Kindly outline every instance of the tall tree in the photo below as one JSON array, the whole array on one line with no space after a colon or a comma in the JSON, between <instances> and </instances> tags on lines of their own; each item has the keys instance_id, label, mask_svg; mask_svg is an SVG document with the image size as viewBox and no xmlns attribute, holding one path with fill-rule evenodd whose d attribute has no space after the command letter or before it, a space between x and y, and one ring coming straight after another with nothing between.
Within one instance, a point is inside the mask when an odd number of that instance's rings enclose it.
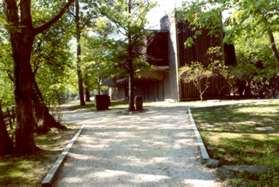
<instances>
[{"instance_id":1,"label":"tall tree","mask_svg":"<svg viewBox=\"0 0 279 187\"><path fill-rule=\"evenodd\" d=\"M128 44L128 55L127 60L128 68L128 86L129 102L129 106L128 110L130 111L134 111L135 110L134 101L134 68L132 54L133 47L132 40L131 24L132 23L128 22L127 32ZM128 13L131 17L132 9L132 4L131 0L128 0Z\"/></svg>"},{"instance_id":2,"label":"tall tree","mask_svg":"<svg viewBox=\"0 0 279 187\"><path fill-rule=\"evenodd\" d=\"M75 15L76 33L77 51L76 57L77 59L76 66L77 64L77 71L78 83L79 93L80 105L83 106L85 105L84 93L83 80L81 68L81 49L80 38L81 34L80 21L80 7L79 0L75 0Z\"/></svg>"},{"instance_id":3,"label":"tall tree","mask_svg":"<svg viewBox=\"0 0 279 187\"><path fill-rule=\"evenodd\" d=\"M49 129L54 127L59 128L63 128L63 126L51 115L47 104L57 104L53 101L58 101L59 99L53 94L49 95L52 91L53 81L45 80L49 77L51 77L51 80L56 80L56 84L60 83L60 81L57 81L57 77L65 76L64 72L67 68L65 67L70 65L68 60L71 56L67 49L67 44L71 38L71 33L67 32L71 24L69 18L63 18L60 22L43 34L37 36L33 46L33 51L31 61L33 72L36 79L33 86L34 96L33 94L34 109L36 120L36 122L40 122L37 128L37 132L47 132ZM47 74L43 73L47 70ZM54 91L57 93L57 90Z\"/></svg>"},{"instance_id":4,"label":"tall tree","mask_svg":"<svg viewBox=\"0 0 279 187\"><path fill-rule=\"evenodd\" d=\"M84 79L86 84L85 85L92 89L96 88L98 94L101 95L101 83L105 80L111 79L116 76L123 74L123 69L119 67L117 60L113 59L115 50L121 48L113 39L109 39L107 35L111 30L106 28L102 31L95 32L99 36L87 36L83 38L83 53L82 57L83 65L83 70L85 77ZM103 21L96 21L99 23Z\"/></svg>"},{"instance_id":5,"label":"tall tree","mask_svg":"<svg viewBox=\"0 0 279 187\"><path fill-rule=\"evenodd\" d=\"M34 39L38 34L47 30L61 18L75 0L68 0L57 14L48 21L38 26L34 26L32 17L31 6L31 0L21 0L18 4L18 0L4 0L4 11L6 16L6 20L12 48L12 54L14 62L14 72L15 92L16 114L17 123L15 149L18 154L26 154L34 152L37 148L34 141L33 132L34 128L36 125L34 118L32 109L33 107L33 84L35 80L33 74L30 62Z\"/></svg>"},{"instance_id":6,"label":"tall tree","mask_svg":"<svg viewBox=\"0 0 279 187\"><path fill-rule=\"evenodd\" d=\"M80 105L83 106L86 104L85 101L85 94L86 92L88 96L88 91L84 80L83 80L85 76L83 75L81 58L82 50L81 44L80 42L82 34L82 33L85 29L90 27L96 17L95 4L96 3L90 0L75 0L75 7L74 12L71 12L74 18L75 22L75 28L76 45L77 43L76 50L76 66L78 82Z\"/></svg>"},{"instance_id":7,"label":"tall tree","mask_svg":"<svg viewBox=\"0 0 279 187\"><path fill-rule=\"evenodd\" d=\"M135 111L134 102L134 76L137 62L143 61L143 57L144 53L143 51L145 43L144 42L147 32L144 28L147 22L146 16L149 10L154 7L155 4L149 1L135 0L113 0L115 1L108 0L104 0L105 4L100 4L100 12L110 20L111 20L116 27L118 32L124 40L126 44L126 56L124 66L127 72L128 76L128 88L129 102L129 106L128 111ZM108 4L112 6L107 7Z\"/></svg>"},{"instance_id":8,"label":"tall tree","mask_svg":"<svg viewBox=\"0 0 279 187\"><path fill-rule=\"evenodd\" d=\"M262 38L264 33L269 39L269 45L273 55L273 58L276 63L276 68L279 72L279 50L278 50L274 33L279 31L278 28L279 1L275 0L214 0L214 2L220 4L224 12L228 10L232 13L227 23L227 30L226 28L227 36L228 40L231 36L231 39L235 37L236 38L247 32L250 33L250 37L255 37L254 33L255 34L261 33ZM257 32L253 31L257 30Z\"/></svg>"}]
</instances>

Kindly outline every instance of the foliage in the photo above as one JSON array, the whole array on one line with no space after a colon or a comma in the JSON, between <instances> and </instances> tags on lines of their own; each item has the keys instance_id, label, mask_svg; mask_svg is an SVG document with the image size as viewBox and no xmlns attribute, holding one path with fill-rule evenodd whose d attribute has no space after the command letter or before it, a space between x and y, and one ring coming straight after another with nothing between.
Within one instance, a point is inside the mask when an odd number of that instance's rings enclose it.
<instances>
[{"instance_id":1,"label":"foliage","mask_svg":"<svg viewBox=\"0 0 279 187\"><path fill-rule=\"evenodd\" d=\"M265 58L265 62L272 54L273 56L273 62L278 72L279 62L279 54L277 46L278 44L278 37L275 36L278 34L279 29L278 25L279 21L278 16L279 11L278 8L279 2L271 0L240 0L236 1L232 0L215 0L222 6L224 11L231 10L231 15L226 22L225 34L225 40L230 42L238 40L240 37L242 43L248 41L250 45L247 49L253 50L255 46L258 53L254 53L253 56L260 58ZM249 57L251 53L248 53L248 57ZM270 58L268 61L264 63L270 62ZM258 44L262 43L262 45Z\"/></svg>"},{"instance_id":2,"label":"foliage","mask_svg":"<svg viewBox=\"0 0 279 187\"><path fill-rule=\"evenodd\" d=\"M237 82L241 82L246 85L245 87L250 90L252 95L259 95L257 92L259 92L263 95L268 96L275 95L276 90L269 85L276 85L277 75L278 71L279 59L277 44L278 46L278 25L279 21L278 16L278 1L252 0L198 0L200 1L189 2L185 2L178 14L179 19L185 20L192 28L193 35L187 38L185 42L186 47L191 47L197 38L201 33L199 32L201 28L207 29L212 36L223 30L224 34L224 42L235 45L237 60L237 65L233 67L224 66L222 61L219 62L218 68L219 73L226 79L228 84L234 92L242 89L237 87ZM221 13L224 17L222 26L220 17ZM218 63L214 63L215 67Z\"/></svg>"},{"instance_id":3,"label":"foliage","mask_svg":"<svg viewBox=\"0 0 279 187\"><path fill-rule=\"evenodd\" d=\"M145 45L144 40L148 33L144 27L147 23L146 15L150 9L154 7L155 4L149 1L145 2L138 0L131 0L131 14L128 10L130 5L125 1L121 0L115 0L111 7L107 6L109 3L109 1L105 1L105 4L100 4L100 11L107 19L111 21L112 25L115 29L119 36L118 40L123 42L127 46L122 46L126 48L126 53L128 53L128 34L131 38L132 53L132 57L135 63L138 62L142 62L146 61L142 58L144 57L143 48ZM126 58L128 58L128 54L126 54ZM127 65L124 65L126 68L127 70Z\"/></svg>"},{"instance_id":4,"label":"foliage","mask_svg":"<svg viewBox=\"0 0 279 187\"><path fill-rule=\"evenodd\" d=\"M208 65L214 75L219 76L225 79L227 84L226 84L222 86L224 87L220 88L220 92L221 92L228 87L229 89L230 94L235 94L236 90L235 91L236 78L237 78L235 73L236 69L236 67L226 65L223 59L223 52L221 47L219 46L215 47L209 47L207 51L207 55L209 56L209 61L210 61Z\"/></svg>"},{"instance_id":5,"label":"foliage","mask_svg":"<svg viewBox=\"0 0 279 187\"><path fill-rule=\"evenodd\" d=\"M200 95L200 100L203 100L203 95L205 92L209 87L210 81L209 83L209 78L213 75L212 71L209 67L205 67L202 63L198 62L193 62L189 65L187 65L179 69L180 73L179 72L181 80L187 83L193 82L194 85L198 91Z\"/></svg>"},{"instance_id":6,"label":"foliage","mask_svg":"<svg viewBox=\"0 0 279 187\"><path fill-rule=\"evenodd\" d=\"M226 28L226 34L227 39L235 39L242 34L247 34L246 36L250 37L259 36L263 36L263 34L266 34L269 28L274 32L278 31L278 5L279 1L267 0L236 0L238 1L230 0L215 0L223 5L223 11L230 9L232 13L228 20L226 20L227 27Z\"/></svg>"},{"instance_id":7,"label":"foliage","mask_svg":"<svg viewBox=\"0 0 279 187\"><path fill-rule=\"evenodd\" d=\"M111 38L112 32L113 34L114 29L111 24L106 18L102 17L98 17L95 21L94 25L94 29L89 30L92 32L85 32L82 37L81 41L82 47L82 59L81 68L84 74L83 75L84 82L86 87L91 90L97 88L99 95L101 91L101 84L104 80L109 79L119 72L116 65L118 65L113 60L113 50L116 50L118 46L115 45L115 41Z\"/></svg>"},{"instance_id":8,"label":"foliage","mask_svg":"<svg viewBox=\"0 0 279 187\"><path fill-rule=\"evenodd\" d=\"M144 28L147 22L147 18L146 17L148 12L154 5L154 3L150 1L132 0L124 1L126 0L113 0L115 1L107 0L103 0L99 7L100 13L110 20L115 27L119 35L119 39L124 47L123 54L118 54L118 56L122 56L123 58L122 62L124 67L127 72L128 78L129 107L128 111L134 111L134 74L142 68L142 64L147 64L144 57L144 53L145 39L147 32L145 28ZM109 4L110 6L106 6Z\"/></svg>"},{"instance_id":9,"label":"foliage","mask_svg":"<svg viewBox=\"0 0 279 187\"><path fill-rule=\"evenodd\" d=\"M75 76L70 76L73 72L73 66L72 62L73 58L72 54L70 52L70 48L68 44L72 37L71 30L68 28L72 28L66 17L48 31L38 36L34 44L34 49L32 55L32 62L34 72L45 102L49 105L58 104L64 101L64 95L77 91L74 84L75 80Z\"/></svg>"},{"instance_id":10,"label":"foliage","mask_svg":"<svg viewBox=\"0 0 279 187\"><path fill-rule=\"evenodd\" d=\"M247 77L249 79L251 79L260 80L265 78L268 79L272 78L277 73L276 70L276 64L273 59L271 50L269 48L268 39L265 37L261 37L251 38L245 34L244 34L240 36L239 36L237 40L235 40L236 45L234 46L236 47L238 64L240 66L239 69L243 69L244 72L240 72L239 78ZM246 75L243 74L246 72Z\"/></svg>"},{"instance_id":11,"label":"foliage","mask_svg":"<svg viewBox=\"0 0 279 187\"><path fill-rule=\"evenodd\" d=\"M11 50L9 44L5 42L0 42L0 89L0 101L3 107L6 107L14 104L13 90L12 79L11 81L12 67L12 58L10 53L8 52Z\"/></svg>"},{"instance_id":12,"label":"foliage","mask_svg":"<svg viewBox=\"0 0 279 187\"><path fill-rule=\"evenodd\" d=\"M235 46L237 54L237 61L238 61L237 65L234 69L234 73L236 78L240 80L245 81L250 85L252 94L261 97L271 97L275 95L277 91L276 88L271 86L276 78L277 74L276 62L272 56L272 50L270 50L270 46L268 36L262 35L259 29L254 30L256 31L250 31L247 33L242 32L235 41Z\"/></svg>"},{"instance_id":13,"label":"foliage","mask_svg":"<svg viewBox=\"0 0 279 187\"><path fill-rule=\"evenodd\" d=\"M6 23L3 12L3 2L0 2L0 89L0 102L4 108L6 107L14 104L13 87L11 78L13 66L12 63L11 48L7 40L8 35L4 27Z\"/></svg>"},{"instance_id":14,"label":"foliage","mask_svg":"<svg viewBox=\"0 0 279 187\"><path fill-rule=\"evenodd\" d=\"M190 37L186 38L185 45L186 47L190 47L194 44L196 39L201 35L202 35L202 30L206 30L208 31L208 35L212 37L216 36L218 39L218 35L222 34L222 28L221 11L222 11L221 7L214 3L206 1L207 0L198 0L196 1L184 1L182 7L178 9L177 14L178 20L181 21L186 22L191 28L192 34Z\"/></svg>"}]
</instances>

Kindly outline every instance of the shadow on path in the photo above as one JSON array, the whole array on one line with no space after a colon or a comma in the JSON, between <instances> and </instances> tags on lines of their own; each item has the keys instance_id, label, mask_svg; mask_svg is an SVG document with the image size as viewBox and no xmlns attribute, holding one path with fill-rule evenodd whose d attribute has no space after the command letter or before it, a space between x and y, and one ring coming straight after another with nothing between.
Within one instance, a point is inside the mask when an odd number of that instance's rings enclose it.
<instances>
[{"instance_id":1,"label":"shadow on path","mask_svg":"<svg viewBox=\"0 0 279 187\"><path fill-rule=\"evenodd\" d=\"M85 128L82 134L72 148L58 176L55 186L160 186L217 186L216 179L211 171L201 165L197 158L197 146L195 142L195 137L184 106L174 106L170 107L158 106L150 106L146 112L129 115L122 114L116 111L100 112L88 112L68 113L64 115L67 122L74 122L84 124Z\"/></svg>"}]
</instances>

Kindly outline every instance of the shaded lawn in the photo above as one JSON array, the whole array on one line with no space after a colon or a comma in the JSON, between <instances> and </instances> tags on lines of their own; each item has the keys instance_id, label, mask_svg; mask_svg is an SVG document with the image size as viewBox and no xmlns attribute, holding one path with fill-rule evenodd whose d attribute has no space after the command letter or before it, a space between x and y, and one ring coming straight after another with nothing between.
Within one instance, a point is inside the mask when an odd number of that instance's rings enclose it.
<instances>
[{"instance_id":1,"label":"shaded lawn","mask_svg":"<svg viewBox=\"0 0 279 187\"><path fill-rule=\"evenodd\" d=\"M279 185L279 100L269 100L271 101L251 104L225 106L205 108L198 108L192 109L194 118L196 122L207 147L210 156L216 159L220 160L221 164L232 165L240 164L257 165L264 165L269 167L270 169L269 173L259 176L240 176L233 181L245 181L252 185L265 185L263 184Z\"/></svg>"},{"instance_id":2,"label":"shaded lawn","mask_svg":"<svg viewBox=\"0 0 279 187\"><path fill-rule=\"evenodd\" d=\"M74 134L79 127L76 125L66 125L68 129L66 130L62 130L52 129L49 133L45 135L41 135L36 137L36 143L42 150L37 153L33 155L21 156L22 157L9 156L0 158L0 186L7 185L11 186L16 185L22 185L39 186L42 179L46 174L51 165L55 160L56 158L67 144Z\"/></svg>"}]
</instances>

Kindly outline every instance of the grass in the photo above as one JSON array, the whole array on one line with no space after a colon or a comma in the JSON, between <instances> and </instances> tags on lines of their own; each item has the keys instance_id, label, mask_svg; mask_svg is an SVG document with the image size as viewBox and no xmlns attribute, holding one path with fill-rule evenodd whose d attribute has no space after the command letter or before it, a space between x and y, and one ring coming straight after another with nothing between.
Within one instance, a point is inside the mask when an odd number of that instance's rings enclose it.
<instances>
[{"instance_id":1,"label":"grass","mask_svg":"<svg viewBox=\"0 0 279 187\"><path fill-rule=\"evenodd\" d=\"M226 165L237 165L241 164L254 165L263 165L269 168L269 172L258 176L243 175L239 175L235 178L229 180L229 182L236 185L244 182L249 186L266 186L266 184L271 184L267 186L279 186L279 100L271 100L266 102L260 102L251 104L224 106L205 108L196 108L192 110L194 118L196 122L207 147L210 157L220 160L221 164ZM266 127L269 130L261 130Z\"/></svg>"},{"instance_id":2,"label":"grass","mask_svg":"<svg viewBox=\"0 0 279 187\"><path fill-rule=\"evenodd\" d=\"M51 165L69 141L72 138L78 127L77 125L66 125L68 130L62 130L52 129L48 134L44 135L36 136L36 142L41 151L33 155L21 156L22 157L8 156L0 158L0 186L8 185L9 186L25 185L28 186L40 186L40 182L47 172Z\"/></svg>"}]
</instances>

